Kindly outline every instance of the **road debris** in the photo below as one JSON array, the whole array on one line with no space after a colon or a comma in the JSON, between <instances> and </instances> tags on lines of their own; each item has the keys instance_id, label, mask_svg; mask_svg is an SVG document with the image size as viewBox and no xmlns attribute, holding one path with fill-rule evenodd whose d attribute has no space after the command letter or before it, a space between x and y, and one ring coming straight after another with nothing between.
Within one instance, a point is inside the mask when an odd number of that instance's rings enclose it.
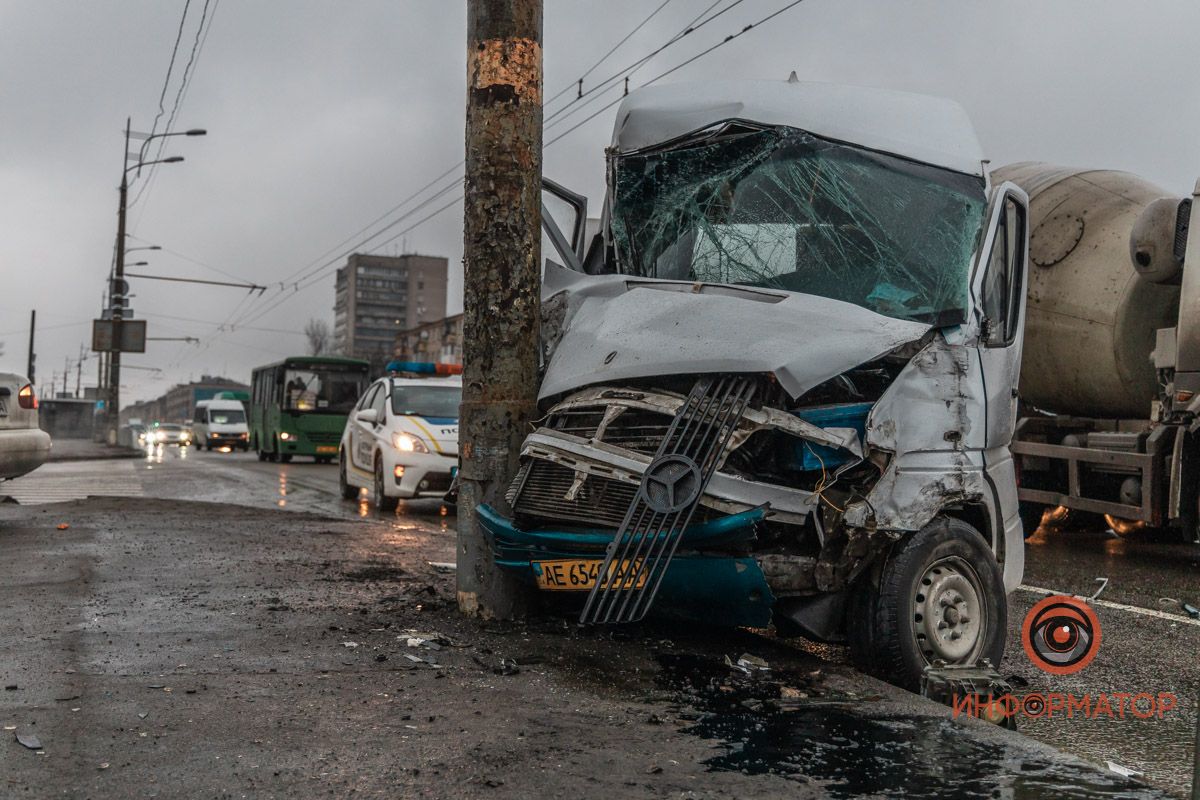
<instances>
[{"instance_id":1,"label":"road debris","mask_svg":"<svg viewBox=\"0 0 1200 800\"><path fill-rule=\"evenodd\" d=\"M65 530L69 529L70 525L67 523L61 523L56 526L58 530Z\"/></svg>"},{"instance_id":2,"label":"road debris","mask_svg":"<svg viewBox=\"0 0 1200 800\"><path fill-rule=\"evenodd\" d=\"M499 665L492 670L495 674L508 676L517 674L521 671L515 660L510 658L502 658Z\"/></svg>"},{"instance_id":3,"label":"road debris","mask_svg":"<svg viewBox=\"0 0 1200 800\"><path fill-rule=\"evenodd\" d=\"M725 657L725 663L731 669L739 671L746 675L750 675L756 672L769 672L770 668L767 661L759 657L744 652L735 663L727 654Z\"/></svg>"},{"instance_id":4,"label":"road debris","mask_svg":"<svg viewBox=\"0 0 1200 800\"><path fill-rule=\"evenodd\" d=\"M1193 619L1200 619L1200 608L1184 602L1181 606L1184 612Z\"/></svg>"},{"instance_id":5,"label":"road debris","mask_svg":"<svg viewBox=\"0 0 1200 800\"><path fill-rule=\"evenodd\" d=\"M440 562L428 561L427 564L436 572L440 574L447 574L455 572L458 569L456 563L450 562Z\"/></svg>"},{"instance_id":6,"label":"road debris","mask_svg":"<svg viewBox=\"0 0 1200 800\"><path fill-rule=\"evenodd\" d=\"M359 643L352 641L346 641L342 642L342 646L349 649L353 649L359 647Z\"/></svg>"},{"instance_id":7,"label":"road debris","mask_svg":"<svg viewBox=\"0 0 1200 800\"><path fill-rule=\"evenodd\" d=\"M1110 760L1106 760L1105 762L1108 769L1113 772L1122 776L1134 778L1143 776L1143 772L1129 767L1124 766Z\"/></svg>"},{"instance_id":8,"label":"road debris","mask_svg":"<svg viewBox=\"0 0 1200 800\"><path fill-rule=\"evenodd\" d=\"M435 631L421 631L409 628L396 638L404 642L409 647L421 647L431 650L439 650L445 647L461 647L465 646L456 643L446 635Z\"/></svg>"},{"instance_id":9,"label":"road debris","mask_svg":"<svg viewBox=\"0 0 1200 800\"><path fill-rule=\"evenodd\" d=\"M35 734L28 732L24 732L17 730L15 734L16 741L23 746L31 750L41 750L44 748L39 739Z\"/></svg>"}]
</instances>

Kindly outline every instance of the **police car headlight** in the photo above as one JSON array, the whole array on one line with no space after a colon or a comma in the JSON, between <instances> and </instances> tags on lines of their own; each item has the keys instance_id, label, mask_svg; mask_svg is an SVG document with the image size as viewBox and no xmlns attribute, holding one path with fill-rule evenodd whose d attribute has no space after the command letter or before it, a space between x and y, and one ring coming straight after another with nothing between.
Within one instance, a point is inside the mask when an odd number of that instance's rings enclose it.
<instances>
[{"instance_id":1,"label":"police car headlight","mask_svg":"<svg viewBox=\"0 0 1200 800\"><path fill-rule=\"evenodd\" d=\"M393 435L393 443L397 450L404 452L410 452L428 454L429 450L423 441L419 438L406 433L397 433Z\"/></svg>"}]
</instances>

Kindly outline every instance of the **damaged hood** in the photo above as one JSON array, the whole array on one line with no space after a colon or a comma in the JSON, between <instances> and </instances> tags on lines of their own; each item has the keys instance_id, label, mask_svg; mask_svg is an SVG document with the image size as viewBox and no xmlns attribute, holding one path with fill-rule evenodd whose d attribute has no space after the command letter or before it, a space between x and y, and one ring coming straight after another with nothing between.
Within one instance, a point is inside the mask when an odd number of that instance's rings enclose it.
<instances>
[{"instance_id":1,"label":"damaged hood","mask_svg":"<svg viewBox=\"0 0 1200 800\"><path fill-rule=\"evenodd\" d=\"M544 312L548 319L543 334L553 348L539 395L543 399L594 384L665 375L716 373L773 373L792 399L838 374L879 357L900 346L918 340L930 330L929 325L887 317L855 305L817 296L716 284L700 284L617 275L587 276L548 264L544 284Z\"/></svg>"}]
</instances>

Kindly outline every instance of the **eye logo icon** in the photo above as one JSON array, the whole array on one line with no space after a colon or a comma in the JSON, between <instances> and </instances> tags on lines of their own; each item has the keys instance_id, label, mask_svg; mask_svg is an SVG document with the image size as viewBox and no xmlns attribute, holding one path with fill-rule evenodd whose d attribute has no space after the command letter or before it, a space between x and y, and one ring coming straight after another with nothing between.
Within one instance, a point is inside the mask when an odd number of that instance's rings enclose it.
<instances>
[{"instance_id":1,"label":"eye logo icon","mask_svg":"<svg viewBox=\"0 0 1200 800\"><path fill-rule=\"evenodd\" d=\"M1102 638L1099 620L1091 606L1081 599L1060 595L1053 595L1038 602L1025 617L1022 628L1022 642L1026 653L1033 664L1048 673L1058 675L1073 674L1085 668L1094 659Z\"/></svg>"}]
</instances>

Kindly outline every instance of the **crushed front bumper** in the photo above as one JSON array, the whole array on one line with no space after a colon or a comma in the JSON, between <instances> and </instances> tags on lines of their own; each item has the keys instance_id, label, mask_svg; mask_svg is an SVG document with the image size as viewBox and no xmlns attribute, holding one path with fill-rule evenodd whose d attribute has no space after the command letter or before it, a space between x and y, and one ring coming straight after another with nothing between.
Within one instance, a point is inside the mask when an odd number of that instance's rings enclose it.
<instances>
[{"instance_id":1,"label":"crushed front bumper","mask_svg":"<svg viewBox=\"0 0 1200 800\"><path fill-rule=\"evenodd\" d=\"M738 556L722 552L754 540L754 525L765 517L765 510L758 508L692 525L685 530L678 551L665 572L651 615L660 618L683 619L727 626L765 627L771 623L771 610L775 599L756 560L748 555ZM543 563L562 560L601 561L606 547L613 539L616 531L541 527L524 530L488 505L477 507L478 517L499 566L521 574L531 585L538 586ZM583 604L588 586L575 590L544 592Z\"/></svg>"}]
</instances>

